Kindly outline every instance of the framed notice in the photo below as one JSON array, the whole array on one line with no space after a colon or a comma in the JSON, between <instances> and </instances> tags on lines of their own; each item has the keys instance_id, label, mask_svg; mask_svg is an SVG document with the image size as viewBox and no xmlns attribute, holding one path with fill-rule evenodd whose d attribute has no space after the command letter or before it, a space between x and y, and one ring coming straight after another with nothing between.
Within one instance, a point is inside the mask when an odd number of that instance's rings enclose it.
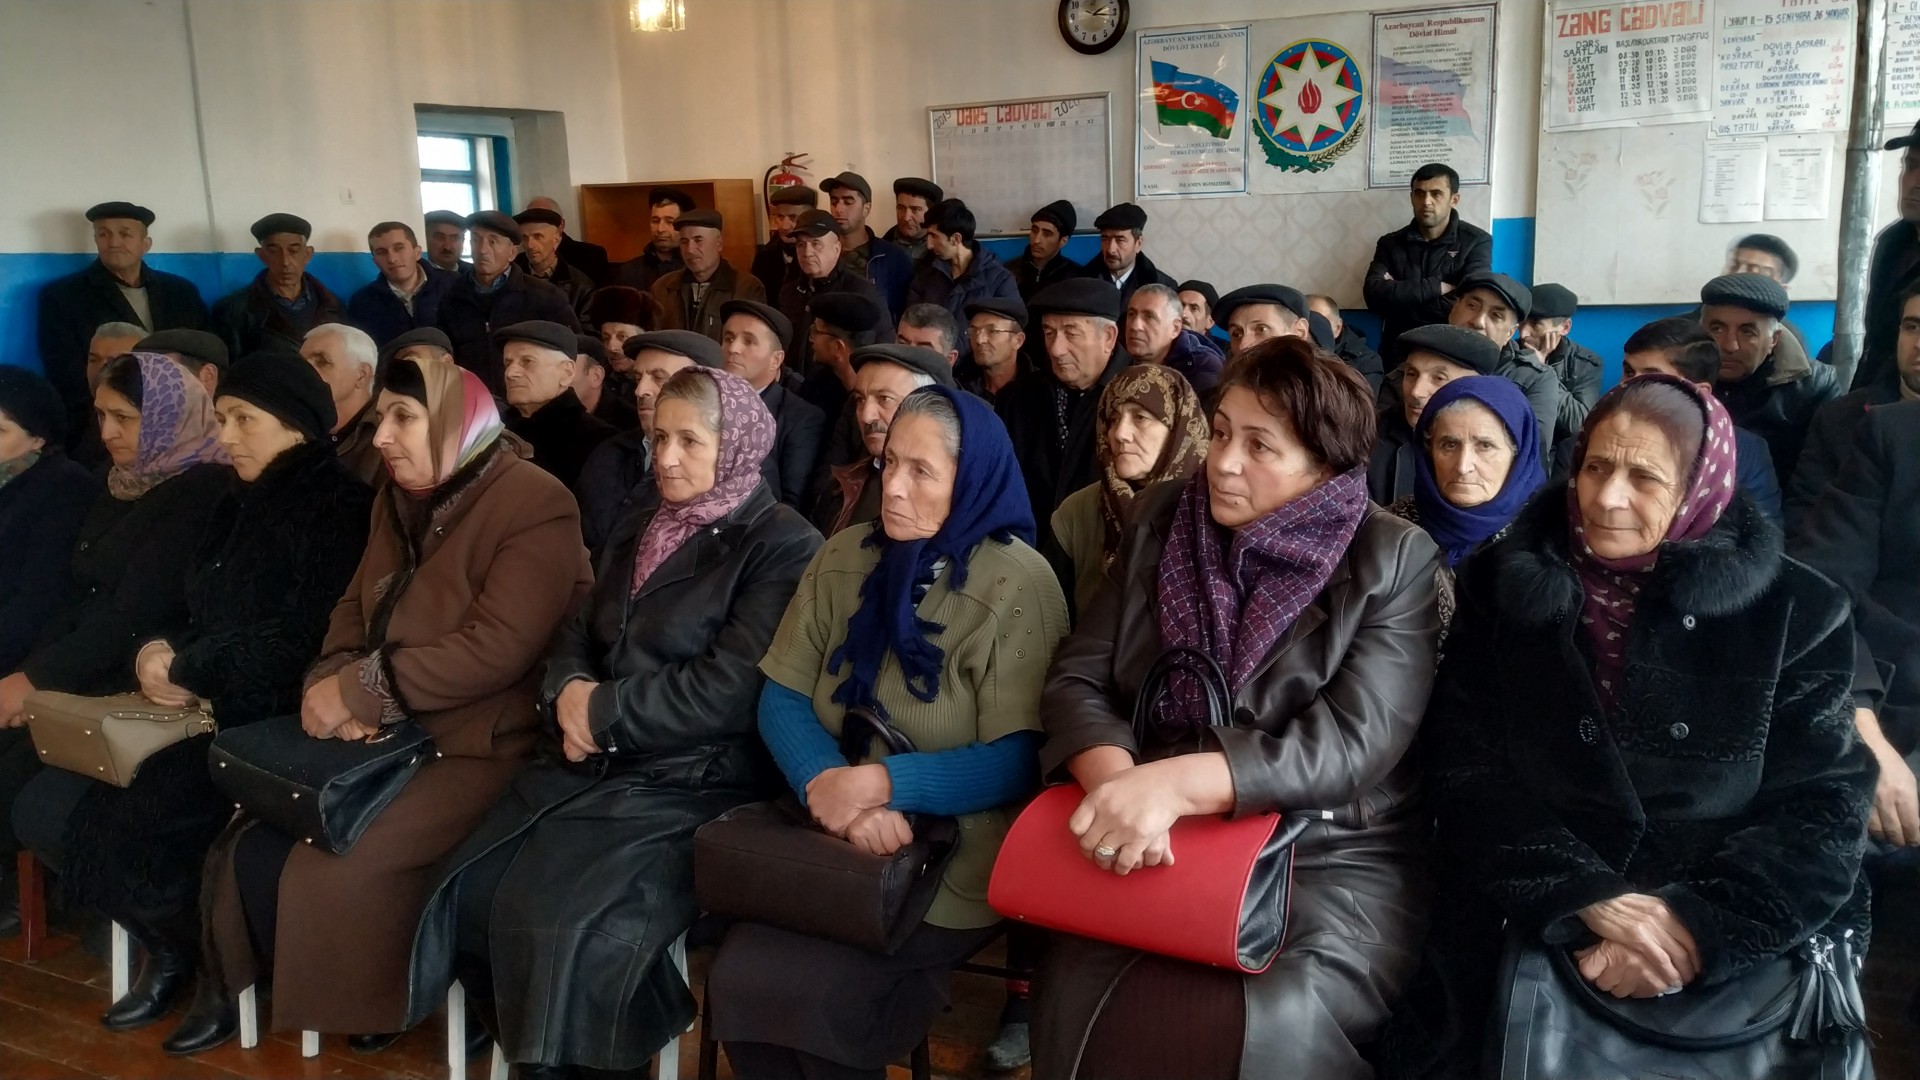
<instances>
[{"instance_id":1,"label":"framed notice","mask_svg":"<svg viewBox=\"0 0 1920 1080\"><path fill-rule=\"evenodd\" d=\"M1712 29L1706 0L1654 3L1637 0L1559 0L1547 13L1546 91L1542 103L1543 126L1549 131L1571 131L1641 123L1672 123L1706 121L1712 111Z\"/></svg>"},{"instance_id":2,"label":"framed notice","mask_svg":"<svg viewBox=\"0 0 1920 1080\"><path fill-rule=\"evenodd\" d=\"M1373 59L1376 90L1369 147L1368 186L1375 188L1406 187L1413 173L1429 161L1449 164L1466 184L1490 183L1495 61L1495 7L1489 4L1373 15Z\"/></svg>"},{"instance_id":3,"label":"framed notice","mask_svg":"<svg viewBox=\"0 0 1920 1080\"><path fill-rule=\"evenodd\" d=\"M1140 197L1245 194L1248 186L1247 135L1248 26L1137 33L1138 131L1136 141L1136 192Z\"/></svg>"},{"instance_id":4,"label":"framed notice","mask_svg":"<svg viewBox=\"0 0 1920 1080\"><path fill-rule=\"evenodd\" d=\"M1846 132L1851 97L1851 64L1855 33L1853 0L1720 0L1715 8L1714 99L1712 134L1717 137Z\"/></svg>"},{"instance_id":5,"label":"framed notice","mask_svg":"<svg viewBox=\"0 0 1920 1080\"><path fill-rule=\"evenodd\" d=\"M963 199L975 215L980 236L1025 236L1034 210L1061 198L1073 203L1078 221L1089 222L1113 203L1111 109L1109 93L1033 98L930 107L928 111L933 180L950 196Z\"/></svg>"}]
</instances>

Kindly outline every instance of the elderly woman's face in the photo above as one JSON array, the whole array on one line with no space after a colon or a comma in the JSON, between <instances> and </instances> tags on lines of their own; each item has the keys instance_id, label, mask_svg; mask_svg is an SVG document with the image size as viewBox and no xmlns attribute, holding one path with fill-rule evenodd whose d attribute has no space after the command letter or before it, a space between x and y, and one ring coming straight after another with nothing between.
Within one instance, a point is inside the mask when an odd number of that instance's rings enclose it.
<instances>
[{"instance_id":1,"label":"elderly woman's face","mask_svg":"<svg viewBox=\"0 0 1920 1080\"><path fill-rule=\"evenodd\" d=\"M897 542L931 538L940 528L950 513L958 460L949 450L948 431L938 419L916 413L896 418L888 431L883 458L881 524L888 538Z\"/></svg>"},{"instance_id":2,"label":"elderly woman's face","mask_svg":"<svg viewBox=\"0 0 1920 1080\"><path fill-rule=\"evenodd\" d=\"M1436 416L1429 432L1428 449L1438 487L1444 499L1455 507L1470 508L1484 504L1498 496L1514 463L1517 451L1502 422L1492 410L1476 402L1464 400Z\"/></svg>"},{"instance_id":3,"label":"elderly woman's face","mask_svg":"<svg viewBox=\"0 0 1920 1080\"><path fill-rule=\"evenodd\" d=\"M416 399L390 391L382 391L376 408L380 418L373 440L374 446L382 455L396 484L405 489L420 490L433 486L437 479L432 459L428 416L424 405Z\"/></svg>"},{"instance_id":4,"label":"elderly woman's face","mask_svg":"<svg viewBox=\"0 0 1920 1080\"><path fill-rule=\"evenodd\" d=\"M141 427L141 414L139 408L121 394L102 384L94 392L95 412L103 444L113 464L124 468L132 466L137 459Z\"/></svg>"},{"instance_id":5,"label":"elderly woman's face","mask_svg":"<svg viewBox=\"0 0 1920 1080\"><path fill-rule=\"evenodd\" d=\"M277 417L239 398L222 396L216 400L215 414L219 430L218 441L228 452L237 476L243 482L252 484L281 453L304 441L304 437L281 422Z\"/></svg>"},{"instance_id":6,"label":"elderly woman's face","mask_svg":"<svg viewBox=\"0 0 1920 1080\"><path fill-rule=\"evenodd\" d=\"M0 412L0 465L13 461L44 447L47 442L44 438L31 435L10 416L4 412Z\"/></svg>"},{"instance_id":7,"label":"elderly woman's face","mask_svg":"<svg viewBox=\"0 0 1920 1080\"><path fill-rule=\"evenodd\" d=\"M719 444L718 434L697 404L683 399L673 398L660 401L655 408L653 434L655 482L663 500L670 503L684 503L712 489L715 485Z\"/></svg>"},{"instance_id":8,"label":"elderly woman's face","mask_svg":"<svg viewBox=\"0 0 1920 1080\"><path fill-rule=\"evenodd\" d=\"M1658 426L1619 411L1598 424L1589 435L1587 451L1576 478L1576 494L1588 545L1594 554L1610 560L1642 556L1654 550L1665 537L1684 495L1686 467Z\"/></svg>"},{"instance_id":9,"label":"elderly woman's face","mask_svg":"<svg viewBox=\"0 0 1920 1080\"><path fill-rule=\"evenodd\" d=\"M1301 445L1289 418L1269 411L1254 391L1236 385L1225 392L1213 416L1212 440L1207 460L1211 514L1218 525L1236 529L1251 523L1307 493L1330 478L1330 471Z\"/></svg>"},{"instance_id":10,"label":"elderly woman's face","mask_svg":"<svg viewBox=\"0 0 1920 1080\"><path fill-rule=\"evenodd\" d=\"M1160 456L1170 435L1170 426L1155 417L1137 403L1128 402L1119 406L1108 431L1108 446L1116 475L1124 481L1137 481L1149 475Z\"/></svg>"}]
</instances>

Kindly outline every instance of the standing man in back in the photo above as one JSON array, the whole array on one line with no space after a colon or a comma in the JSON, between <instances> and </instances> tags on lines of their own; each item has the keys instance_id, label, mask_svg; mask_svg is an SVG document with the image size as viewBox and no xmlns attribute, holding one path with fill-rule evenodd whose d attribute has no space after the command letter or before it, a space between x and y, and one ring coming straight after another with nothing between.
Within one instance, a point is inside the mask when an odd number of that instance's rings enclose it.
<instances>
[{"instance_id":1,"label":"standing man in back","mask_svg":"<svg viewBox=\"0 0 1920 1080\"><path fill-rule=\"evenodd\" d=\"M794 263L793 243L789 232L803 212L817 208L818 197L815 190L802 184L773 189L767 200L768 241L757 248L751 268L752 275L760 282L769 300L777 300Z\"/></svg>"},{"instance_id":2,"label":"standing man in back","mask_svg":"<svg viewBox=\"0 0 1920 1080\"><path fill-rule=\"evenodd\" d=\"M521 253L515 260L516 266L533 278L549 283L566 294L578 317L584 318L595 284L587 274L568 263L560 254L560 245L563 237L564 219L555 211L530 207L513 218L521 228L522 238Z\"/></svg>"},{"instance_id":3,"label":"standing man in back","mask_svg":"<svg viewBox=\"0 0 1920 1080\"><path fill-rule=\"evenodd\" d=\"M1486 231L1459 219L1459 179L1456 172L1442 163L1428 163L1414 173L1409 187L1413 215L1408 227L1380 236L1363 285L1368 308L1383 319L1380 353L1392 356L1391 345L1400 334L1415 326L1445 322L1459 281L1469 273L1491 269L1491 236Z\"/></svg>"},{"instance_id":4,"label":"standing man in back","mask_svg":"<svg viewBox=\"0 0 1920 1080\"><path fill-rule=\"evenodd\" d=\"M660 328L693 330L717 341L722 340L723 307L732 300L764 302L767 298L758 279L737 270L722 258L723 217L716 210L699 210L680 216L676 222L683 268L660 277L651 293L662 314Z\"/></svg>"},{"instance_id":5,"label":"standing man in back","mask_svg":"<svg viewBox=\"0 0 1920 1080\"><path fill-rule=\"evenodd\" d=\"M212 329L224 339L231 357L242 358L271 345L296 353L312 326L345 320L345 304L305 270L315 250L308 243L313 229L305 219L286 213L274 213L257 220L250 229L258 244L254 253L264 267L250 284L220 299L212 309Z\"/></svg>"},{"instance_id":6,"label":"standing man in back","mask_svg":"<svg viewBox=\"0 0 1920 1080\"><path fill-rule=\"evenodd\" d=\"M929 180L914 176L895 179L893 187L895 197L896 225L884 234L882 238L906 251L913 266L917 268L927 251L926 220L929 211L943 200L944 194L940 186Z\"/></svg>"},{"instance_id":7,"label":"standing man in back","mask_svg":"<svg viewBox=\"0 0 1920 1080\"><path fill-rule=\"evenodd\" d=\"M1157 283L1175 289L1177 280L1158 269L1143 251L1143 234L1149 217L1143 208L1129 202L1110 207L1096 218L1095 225L1100 234L1101 249L1099 258L1084 268L1082 275L1100 280L1116 288L1119 293L1119 310L1124 311L1133 294L1142 284Z\"/></svg>"},{"instance_id":8,"label":"standing man in back","mask_svg":"<svg viewBox=\"0 0 1920 1080\"><path fill-rule=\"evenodd\" d=\"M526 209L549 211L558 217L561 234L558 250L559 259L585 274L597 288L612 281L611 263L604 247L573 238L566 231L567 225L558 202L550 197L537 196L529 200Z\"/></svg>"},{"instance_id":9,"label":"standing man in back","mask_svg":"<svg viewBox=\"0 0 1920 1080\"><path fill-rule=\"evenodd\" d=\"M842 261L849 271L870 281L886 302L890 322L906 307L906 296L913 274L912 261L903 249L875 235L867 223L871 210L872 193L869 183L859 174L847 170L822 182L821 189L828 194L830 211L839 228L843 249Z\"/></svg>"},{"instance_id":10,"label":"standing man in back","mask_svg":"<svg viewBox=\"0 0 1920 1080\"><path fill-rule=\"evenodd\" d=\"M480 211L465 220L472 236L473 270L461 276L441 302L438 325L452 343L456 364L477 374L497 397L504 393L504 376L500 349L491 336L494 330L533 320L553 321L577 332L581 324L566 295L548 282L534 279L513 263L521 238L520 226L513 218L500 211Z\"/></svg>"},{"instance_id":11,"label":"standing man in back","mask_svg":"<svg viewBox=\"0 0 1920 1080\"><path fill-rule=\"evenodd\" d=\"M653 191L649 198L649 245L639 256L622 264L615 275L617 283L648 292L659 278L683 266L678 249L678 238L675 228L678 216L696 209L691 197L675 189L661 188Z\"/></svg>"},{"instance_id":12,"label":"standing man in back","mask_svg":"<svg viewBox=\"0 0 1920 1080\"><path fill-rule=\"evenodd\" d=\"M1063 254L1062 249L1076 227L1077 217L1073 205L1065 200L1057 200L1036 210L1030 221L1029 247L1009 268L1015 278L1023 302L1045 287L1067 278L1079 276L1084 270L1083 266Z\"/></svg>"}]
</instances>

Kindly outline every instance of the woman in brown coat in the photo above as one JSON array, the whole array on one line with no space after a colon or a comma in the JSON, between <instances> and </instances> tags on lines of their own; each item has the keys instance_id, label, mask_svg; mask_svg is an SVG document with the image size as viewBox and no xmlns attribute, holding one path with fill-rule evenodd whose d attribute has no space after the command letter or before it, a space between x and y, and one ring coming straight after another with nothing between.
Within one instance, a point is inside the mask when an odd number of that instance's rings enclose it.
<instances>
[{"instance_id":1,"label":"woman in brown coat","mask_svg":"<svg viewBox=\"0 0 1920 1080\"><path fill-rule=\"evenodd\" d=\"M241 816L208 861L208 948L230 995L272 972L272 1028L372 1035L402 1030L411 944L435 865L467 836L532 752L541 658L557 627L580 603L591 583L575 502L564 486L522 456L519 441L505 438L491 396L474 375L451 365L395 361L377 405L382 419L375 438L392 478L378 494L367 552L335 611L302 705L303 727L314 738L363 738L387 724L416 720L439 750L345 855L327 854ZM169 1048L187 1054L223 1041L232 1031L233 1006L224 1000L202 1000Z\"/></svg>"},{"instance_id":2,"label":"woman in brown coat","mask_svg":"<svg viewBox=\"0 0 1920 1080\"><path fill-rule=\"evenodd\" d=\"M1417 808L1414 763L1406 758L1435 675L1437 549L1424 532L1367 501L1365 468L1374 433L1369 388L1353 369L1296 338L1259 344L1241 357L1223 382L1206 468L1187 481L1141 492L1111 578L1056 655L1039 711L1048 731L1041 764L1052 777L1075 779L1089 792L1071 823L1085 857L1116 874L1147 873L1181 855L1168 832L1181 816L1326 810L1298 841L1284 948L1266 973L1249 977L1067 935L1055 937L1036 981L1033 1041L1035 1080L1152 1078L1361 1080L1372 1074L1353 1045L1375 1033L1412 968L1425 920L1424 818ZM1141 744L1128 722L1144 673L1170 645L1201 649L1220 662L1233 693L1231 726L1209 729L1201 697L1175 684Z\"/></svg>"}]
</instances>

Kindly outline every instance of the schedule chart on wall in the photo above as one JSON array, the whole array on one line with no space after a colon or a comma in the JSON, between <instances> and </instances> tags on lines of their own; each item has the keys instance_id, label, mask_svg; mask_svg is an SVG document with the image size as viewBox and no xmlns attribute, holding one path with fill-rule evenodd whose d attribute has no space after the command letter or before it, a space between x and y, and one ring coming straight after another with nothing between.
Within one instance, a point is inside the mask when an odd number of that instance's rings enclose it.
<instances>
[{"instance_id":1,"label":"schedule chart on wall","mask_svg":"<svg viewBox=\"0 0 1920 1080\"><path fill-rule=\"evenodd\" d=\"M1112 149L1109 96L1105 94L1036 98L935 107L928 109L934 182L964 198L975 215L980 235L1025 235L1034 210L1062 197L1072 202L1080 222L1089 222L1112 203Z\"/></svg>"},{"instance_id":2,"label":"schedule chart on wall","mask_svg":"<svg viewBox=\"0 0 1920 1080\"><path fill-rule=\"evenodd\" d=\"M1548 14L1547 92L1543 102L1544 124L1551 131L1574 130L1642 122L1668 123L1707 119L1712 105L1710 78L1712 47L1707 8L1703 0L1681 3L1598 3L1582 2L1554 4Z\"/></svg>"}]
</instances>

